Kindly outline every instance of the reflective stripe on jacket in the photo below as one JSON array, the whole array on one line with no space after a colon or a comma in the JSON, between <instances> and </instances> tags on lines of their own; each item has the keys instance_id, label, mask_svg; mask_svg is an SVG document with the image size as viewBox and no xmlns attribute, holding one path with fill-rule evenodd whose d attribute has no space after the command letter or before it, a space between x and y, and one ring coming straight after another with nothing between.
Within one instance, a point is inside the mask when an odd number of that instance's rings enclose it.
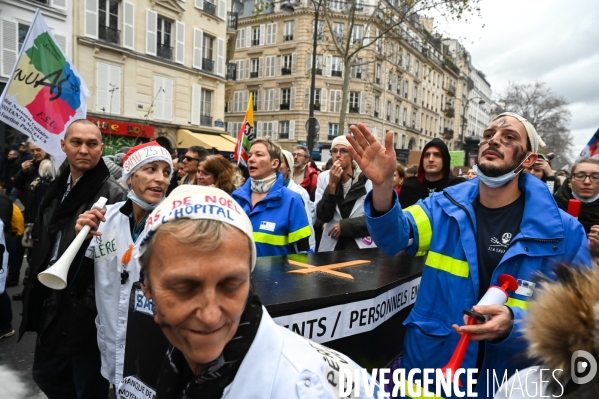
<instances>
[{"instance_id":1,"label":"reflective stripe on jacket","mask_svg":"<svg viewBox=\"0 0 599 399\"><path fill-rule=\"evenodd\" d=\"M408 254L427 257L417 298L414 308L404 323L408 327L404 343L403 365L407 368L441 368L447 364L459 340L459 335L451 329L452 324L463 325L463 309L470 309L477 302L479 287L475 202L479 194L479 179L477 178L434 194L402 212L394 192L394 207L382 217L372 217L372 193L368 194L365 201L366 222L376 244L389 256L405 249ZM499 274L506 273L516 278L522 286L535 280L534 275L539 272L548 274L556 262L579 264L590 264L587 239L580 223L559 209L544 183L533 176L521 173L518 186L525 196L525 205L519 232L514 238L492 276L491 285L496 285ZM498 341L486 341L486 352L477 387L479 397L486 397L487 370L495 370L495 374L502 376L507 369L509 375L530 365L525 356L526 343L522 337L521 324L526 312L528 297L533 295L534 289L519 289L517 293L511 293L507 303L514 315L514 327L507 337ZM472 344L468 348L461 367L474 368L476 364L478 345Z\"/></svg>"}]
</instances>

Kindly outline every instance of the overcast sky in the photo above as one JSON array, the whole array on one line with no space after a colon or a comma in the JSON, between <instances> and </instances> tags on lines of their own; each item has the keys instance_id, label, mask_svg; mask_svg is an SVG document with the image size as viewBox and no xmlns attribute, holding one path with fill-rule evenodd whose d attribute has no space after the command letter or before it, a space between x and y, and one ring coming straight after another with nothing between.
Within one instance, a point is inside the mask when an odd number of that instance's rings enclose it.
<instances>
[{"instance_id":1,"label":"overcast sky","mask_svg":"<svg viewBox=\"0 0 599 399\"><path fill-rule=\"evenodd\" d=\"M449 22L439 18L435 19L436 29L446 35L458 38L471 54L473 66L485 73L493 91L493 97L503 91L509 81L520 83L532 83L538 80L546 82L553 91L567 100L572 116L569 127L574 137L574 153L576 157L599 126L599 0L481 0L482 17L473 17L469 23Z\"/></svg>"}]
</instances>

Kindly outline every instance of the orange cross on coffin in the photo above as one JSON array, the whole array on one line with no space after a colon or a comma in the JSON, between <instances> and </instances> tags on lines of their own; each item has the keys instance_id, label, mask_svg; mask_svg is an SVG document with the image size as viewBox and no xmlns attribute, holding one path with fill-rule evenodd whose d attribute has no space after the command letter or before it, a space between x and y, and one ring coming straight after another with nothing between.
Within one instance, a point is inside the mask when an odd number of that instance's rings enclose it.
<instances>
[{"instance_id":1,"label":"orange cross on coffin","mask_svg":"<svg viewBox=\"0 0 599 399\"><path fill-rule=\"evenodd\" d=\"M354 280L354 277L349 274L336 271L338 269L354 266L368 264L372 262L368 260L356 260L352 261L320 266L316 266L292 260L288 260L289 265L297 266L303 268L302 270L294 270L286 272L289 274L298 274L302 275L320 272L332 275L334 276L351 280Z\"/></svg>"}]
</instances>

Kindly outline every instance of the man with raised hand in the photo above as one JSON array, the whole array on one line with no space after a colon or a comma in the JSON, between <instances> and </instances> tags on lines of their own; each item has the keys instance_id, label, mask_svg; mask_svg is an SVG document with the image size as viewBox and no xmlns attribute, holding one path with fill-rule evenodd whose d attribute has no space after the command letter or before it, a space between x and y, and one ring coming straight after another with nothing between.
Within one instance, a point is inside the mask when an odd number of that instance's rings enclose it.
<instances>
[{"instance_id":1,"label":"man with raised hand","mask_svg":"<svg viewBox=\"0 0 599 399\"><path fill-rule=\"evenodd\" d=\"M407 327L402 364L406 369L443 368L448 362L462 333L472 333L472 341L479 341L479 345L470 345L460 367L478 369L478 397L486 397L487 385L494 372L499 378L531 365L523 354L527 344L522 340L521 324L526 312L528 299L534 295L534 276L537 272L550 273L557 262L582 264L591 262L583 228L577 221L559 209L543 183L532 176L520 173L522 169L533 165L537 158L539 137L533 126L525 119L514 113L503 113L496 117L485 129L479 150L479 164L474 167L479 178L445 189L402 211L392 186L393 174L396 163L392 132L388 132L383 147L363 124L350 127L354 136L346 136L352 145L350 152L366 176L372 181L373 189L366 197L364 206L367 225L374 241L387 255L394 255L403 249L410 255L427 256L417 299L413 309L404 323ZM505 273L518 279L520 287L509 295L506 305L474 306L473 310L490 318L486 323L466 327L462 310L472 308L485 293L490 285L498 285L498 276Z\"/></svg>"}]
</instances>

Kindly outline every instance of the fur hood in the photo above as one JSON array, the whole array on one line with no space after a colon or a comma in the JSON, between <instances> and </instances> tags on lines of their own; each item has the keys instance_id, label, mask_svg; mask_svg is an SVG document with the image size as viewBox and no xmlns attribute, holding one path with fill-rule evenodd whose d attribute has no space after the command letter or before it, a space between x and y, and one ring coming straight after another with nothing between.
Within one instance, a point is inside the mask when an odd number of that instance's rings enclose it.
<instances>
[{"instance_id":1,"label":"fur hood","mask_svg":"<svg viewBox=\"0 0 599 399\"><path fill-rule=\"evenodd\" d=\"M525 323L524 334L529 343L528 355L537 360L545 367L564 370L557 377L564 381L569 380L571 365L571 355L578 350L586 351L599 358L599 265L588 268L577 268L565 265L559 265L555 271L556 280L543 280L542 289L538 290L534 300L529 303L529 313Z\"/></svg>"}]
</instances>

